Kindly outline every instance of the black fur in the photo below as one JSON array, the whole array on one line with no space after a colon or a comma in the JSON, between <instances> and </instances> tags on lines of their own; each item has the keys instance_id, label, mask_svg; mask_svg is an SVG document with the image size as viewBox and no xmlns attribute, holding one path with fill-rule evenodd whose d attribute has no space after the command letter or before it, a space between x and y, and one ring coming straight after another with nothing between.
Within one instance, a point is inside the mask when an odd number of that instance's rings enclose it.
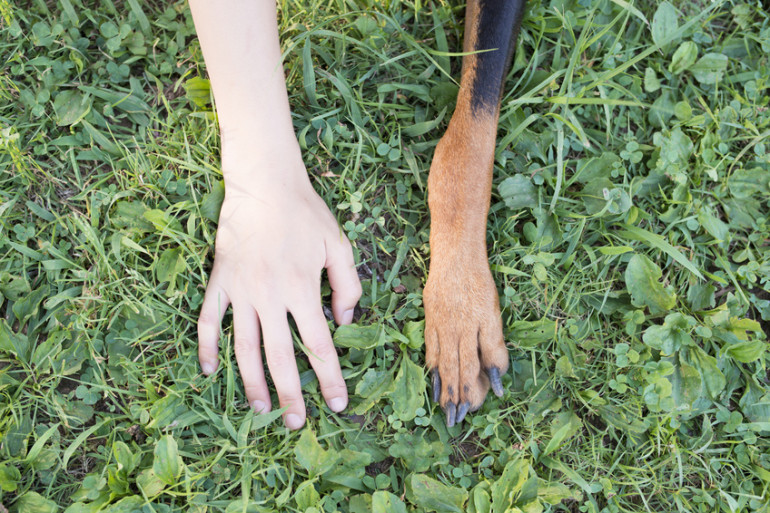
<instances>
[{"instance_id":1,"label":"black fur","mask_svg":"<svg viewBox=\"0 0 770 513\"><path fill-rule=\"evenodd\" d=\"M504 80L510 65L511 59L514 52L524 8L525 0L480 0L480 6L478 18L477 36L473 50L482 52L475 55L476 61L476 68L471 90L471 106L473 112L482 109L488 112L497 109L502 93Z\"/></svg>"}]
</instances>

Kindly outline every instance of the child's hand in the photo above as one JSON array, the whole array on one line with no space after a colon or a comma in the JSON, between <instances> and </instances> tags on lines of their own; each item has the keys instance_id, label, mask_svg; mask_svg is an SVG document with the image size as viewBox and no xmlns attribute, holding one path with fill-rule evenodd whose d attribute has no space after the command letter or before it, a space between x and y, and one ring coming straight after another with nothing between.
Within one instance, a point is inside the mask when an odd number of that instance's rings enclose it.
<instances>
[{"instance_id":1,"label":"child's hand","mask_svg":"<svg viewBox=\"0 0 770 513\"><path fill-rule=\"evenodd\" d=\"M347 406L347 392L320 300L320 274L325 266L333 290L332 303L335 320L341 324L350 323L361 291L349 243L327 207L309 183L292 123L281 58L275 2L240 0L218 2L191 0L190 5L213 88L222 142L222 166L226 190L217 233L215 261L199 319L199 359L206 375L217 367L217 344L222 316L230 303L233 307L235 351L250 406L265 413L271 406L260 349L262 339L268 368L276 387L287 427L300 429L306 418L287 313L294 318L329 407L338 412Z\"/></svg>"},{"instance_id":2,"label":"child's hand","mask_svg":"<svg viewBox=\"0 0 770 513\"><path fill-rule=\"evenodd\" d=\"M287 313L293 316L303 343L310 352L309 359L318 377L323 395L330 409L340 411L346 407L348 398L338 359L321 305L320 280L322 268L326 268L332 289L332 308L337 324L350 324L361 291L350 244L323 200L313 190L300 159L288 173L278 169L269 173L238 173L252 178L246 180L226 179L226 193L219 219L214 267L208 285L198 324L200 363L205 374L213 373L218 364L218 342L221 320L228 305L233 306L234 348L249 404L263 413L271 409L270 394L266 383L260 345L262 339L267 364L277 391L281 407L288 407L283 417L288 428L297 429L304 424L306 416ZM276 166L286 167L285 161Z\"/></svg>"}]
</instances>

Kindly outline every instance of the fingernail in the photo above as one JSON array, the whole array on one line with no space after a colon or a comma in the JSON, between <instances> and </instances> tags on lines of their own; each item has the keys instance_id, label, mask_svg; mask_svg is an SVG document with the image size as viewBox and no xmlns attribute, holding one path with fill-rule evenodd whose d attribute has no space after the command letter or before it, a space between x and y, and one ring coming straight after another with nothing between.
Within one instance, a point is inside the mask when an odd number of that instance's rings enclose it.
<instances>
[{"instance_id":1,"label":"fingernail","mask_svg":"<svg viewBox=\"0 0 770 513\"><path fill-rule=\"evenodd\" d=\"M204 374L209 375L213 373L216 369L216 366L210 362L203 362L201 365L202 370Z\"/></svg>"},{"instance_id":2,"label":"fingernail","mask_svg":"<svg viewBox=\"0 0 770 513\"><path fill-rule=\"evenodd\" d=\"M331 399L328 403L330 409L335 412L339 412L345 409L347 402L345 398L341 397L336 397Z\"/></svg>"},{"instance_id":3,"label":"fingernail","mask_svg":"<svg viewBox=\"0 0 770 513\"><path fill-rule=\"evenodd\" d=\"M267 407L265 403L259 400L255 400L252 404L253 409L258 413L266 412L267 411Z\"/></svg>"},{"instance_id":4,"label":"fingernail","mask_svg":"<svg viewBox=\"0 0 770 513\"><path fill-rule=\"evenodd\" d=\"M349 324L351 323L353 319L354 311L353 309L349 309L344 312L342 316L342 324Z\"/></svg>"},{"instance_id":5,"label":"fingernail","mask_svg":"<svg viewBox=\"0 0 770 513\"><path fill-rule=\"evenodd\" d=\"M298 415L294 414L288 414L285 418L285 423L288 428L293 429L298 429L302 427L303 423L301 419Z\"/></svg>"}]
</instances>

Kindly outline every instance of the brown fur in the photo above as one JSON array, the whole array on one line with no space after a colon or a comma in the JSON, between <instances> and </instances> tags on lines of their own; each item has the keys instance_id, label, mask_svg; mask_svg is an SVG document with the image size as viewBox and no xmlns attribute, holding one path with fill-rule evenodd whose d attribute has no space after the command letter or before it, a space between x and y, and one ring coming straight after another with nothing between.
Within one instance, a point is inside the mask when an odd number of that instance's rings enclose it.
<instances>
[{"instance_id":1,"label":"brown fur","mask_svg":"<svg viewBox=\"0 0 770 513\"><path fill-rule=\"evenodd\" d=\"M441 379L440 405L445 408L450 401L456 405L468 401L472 411L480 407L490 386L485 370L495 365L503 374L508 367L508 353L503 340L498 295L488 264L486 244L486 228L491 192L496 133L499 108L489 111L472 111L470 90L475 71L475 55L466 55L464 61L457 106L446 132L436 148L428 182L431 229L430 237L431 257L429 276L424 293L426 320L426 363L430 369L438 369ZM478 5L470 1L467 13L465 50L471 49L475 37Z\"/></svg>"}]
</instances>

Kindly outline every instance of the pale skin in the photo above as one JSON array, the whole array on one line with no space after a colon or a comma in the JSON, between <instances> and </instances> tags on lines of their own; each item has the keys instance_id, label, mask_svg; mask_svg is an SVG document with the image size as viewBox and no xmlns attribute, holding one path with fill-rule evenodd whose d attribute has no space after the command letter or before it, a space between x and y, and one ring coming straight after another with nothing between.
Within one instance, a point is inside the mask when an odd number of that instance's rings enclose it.
<instances>
[{"instance_id":1,"label":"pale skin","mask_svg":"<svg viewBox=\"0 0 770 513\"><path fill-rule=\"evenodd\" d=\"M232 306L235 354L248 402L256 411L265 413L273 407L265 376L265 363L274 383L287 428L300 429L307 419L287 314L293 317L328 406L335 413L344 410L348 402L347 390L320 299L321 273L325 267L332 290L332 310L337 324L350 324L361 290L350 244L326 205L311 186L292 124L281 60L275 0L190 0L191 10L213 88L222 139L222 167L226 192L220 215L213 267L198 322L199 358L204 375L213 373L218 365L218 344L222 319L228 306Z\"/></svg>"}]
</instances>

